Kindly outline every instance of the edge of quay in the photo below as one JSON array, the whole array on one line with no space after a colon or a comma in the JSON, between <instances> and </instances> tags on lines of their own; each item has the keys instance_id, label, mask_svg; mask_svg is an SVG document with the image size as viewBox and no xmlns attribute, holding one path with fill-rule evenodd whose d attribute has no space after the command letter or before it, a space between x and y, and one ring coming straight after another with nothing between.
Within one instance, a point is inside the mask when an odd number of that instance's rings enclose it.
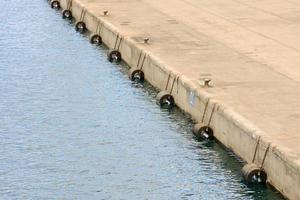
<instances>
[{"instance_id":1,"label":"edge of quay","mask_svg":"<svg viewBox=\"0 0 300 200\"><path fill-rule=\"evenodd\" d=\"M112 24L106 20L102 13L97 14L92 11L79 0L72 0L72 11L74 19L79 20L82 10L85 9L86 13L84 18L87 28L90 32L95 32L99 23L101 24L101 36L104 43L108 48L114 48L114 44L118 42L118 38L122 38L119 45L119 50L122 54L122 59L131 67L137 66L138 60L141 54L146 56L143 68L145 75L145 79L153 86L161 90L165 89L170 90L170 85L165 86L168 78L175 82L174 89L172 94L178 107L191 116L195 121L202 121L209 124L213 128L215 137L225 146L248 163L252 162L254 153L259 140L259 143L254 163L260 166L268 149L263 168L268 173L268 182L289 199L300 199L300 162L299 158L287 149L281 147L273 141L271 137L225 104L214 99L214 97L203 90L193 81L174 70L153 54L142 41L136 41L131 36L121 32ZM61 7L65 9L69 0L60 0ZM193 104L190 103L191 94L193 94Z\"/></svg>"}]
</instances>

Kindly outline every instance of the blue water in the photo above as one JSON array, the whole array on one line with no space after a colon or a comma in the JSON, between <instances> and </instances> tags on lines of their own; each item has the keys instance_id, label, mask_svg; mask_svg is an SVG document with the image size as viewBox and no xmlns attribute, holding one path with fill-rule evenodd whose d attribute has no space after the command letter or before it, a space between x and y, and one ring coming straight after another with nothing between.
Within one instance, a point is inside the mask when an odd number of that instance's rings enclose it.
<instances>
[{"instance_id":1,"label":"blue water","mask_svg":"<svg viewBox=\"0 0 300 200\"><path fill-rule=\"evenodd\" d=\"M127 67L123 64L119 65L108 63L106 59L106 50L90 45L87 38L75 32L73 25L62 19L60 13L50 9L47 1L41 0L26 1L22 0L2 0L0 16L1 21L0 36L0 200L27 199L73 199L110 199L114 200L123 199L129 200L136 199L204 199L244 199L249 200L268 199L277 200L282 199L278 193L269 187L249 187L242 181L240 170L243 164L230 152L217 143L198 142L191 133L192 121L177 109L171 112L161 110L155 103L156 91L148 84L140 85L131 83L127 77Z\"/></svg>"}]
</instances>

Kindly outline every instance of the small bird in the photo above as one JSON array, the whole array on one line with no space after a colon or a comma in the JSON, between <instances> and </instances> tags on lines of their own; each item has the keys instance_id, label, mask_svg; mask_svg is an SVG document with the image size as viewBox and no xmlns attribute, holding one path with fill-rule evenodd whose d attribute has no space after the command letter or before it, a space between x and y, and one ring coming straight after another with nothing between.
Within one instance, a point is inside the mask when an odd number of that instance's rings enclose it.
<instances>
[{"instance_id":1,"label":"small bird","mask_svg":"<svg viewBox=\"0 0 300 200\"><path fill-rule=\"evenodd\" d=\"M150 39L148 38L144 38L144 43L148 44L146 43L148 43Z\"/></svg>"}]
</instances>

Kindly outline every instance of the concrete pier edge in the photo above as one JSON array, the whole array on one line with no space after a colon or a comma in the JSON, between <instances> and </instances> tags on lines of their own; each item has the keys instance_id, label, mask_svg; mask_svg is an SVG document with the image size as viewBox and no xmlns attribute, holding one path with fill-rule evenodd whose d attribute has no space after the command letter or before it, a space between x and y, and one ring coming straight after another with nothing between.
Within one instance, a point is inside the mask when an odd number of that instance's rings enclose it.
<instances>
[{"instance_id":1,"label":"concrete pier edge","mask_svg":"<svg viewBox=\"0 0 300 200\"><path fill-rule=\"evenodd\" d=\"M215 133L215 137L225 146L230 149L237 155L250 164L253 158L258 138L260 138L260 142L254 163L259 166L262 162L265 152L270 143L270 150L267 154L263 169L268 173L268 182L289 199L300 199L300 160L289 150L278 146L272 139L272 138L249 121L222 102L215 100L213 96L207 93L193 81L177 72L154 55L147 49L147 45L132 39L132 35L127 35L123 33L116 27L105 19L108 16L103 16L102 13L94 13L79 0L73 0L71 10L75 19L78 20L82 9L86 9L84 21L91 32L95 32L98 23L102 23L101 34L102 40L109 48L113 48L118 35L123 38L120 48L123 60L131 67L135 67L138 61L139 54L142 52L146 55L145 63L143 68L146 80L155 87L164 90L169 74L171 78L171 83L178 75L179 77L174 87L173 95L177 106L185 112L189 113L195 121L200 121L203 117L206 124L211 114L212 118L210 125L213 129ZM189 98L192 91L195 93L195 101L194 105L190 105ZM69 0L60 0L61 6L64 10ZM206 116L204 116L204 107L208 101Z\"/></svg>"}]
</instances>

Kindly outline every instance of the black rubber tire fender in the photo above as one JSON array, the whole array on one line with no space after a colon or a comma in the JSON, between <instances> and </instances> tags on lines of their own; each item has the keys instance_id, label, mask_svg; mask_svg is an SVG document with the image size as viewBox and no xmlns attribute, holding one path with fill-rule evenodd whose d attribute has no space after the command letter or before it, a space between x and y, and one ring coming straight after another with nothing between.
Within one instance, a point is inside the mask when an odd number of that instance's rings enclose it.
<instances>
[{"instance_id":1,"label":"black rubber tire fender","mask_svg":"<svg viewBox=\"0 0 300 200\"><path fill-rule=\"evenodd\" d=\"M108 61L110 62L117 61L115 62L120 62L122 59L121 53L117 50L110 50L107 55L108 57Z\"/></svg>"},{"instance_id":2,"label":"black rubber tire fender","mask_svg":"<svg viewBox=\"0 0 300 200\"><path fill-rule=\"evenodd\" d=\"M101 45L102 43L102 37L98 34L94 33L96 34L92 34L90 37L90 43L92 44Z\"/></svg>"},{"instance_id":3,"label":"black rubber tire fender","mask_svg":"<svg viewBox=\"0 0 300 200\"><path fill-rule=\"evenodd\" d=\"M83 33L87 30L85 22L81 21L77 21L79 22L76 22L75 26L75 30L78 32Z\"/></svg>"},{"instance_id":4,"label":"black rubber tire fender","mask_svg":"<svg viewBox=\"0 0 300 200\"><path fill-rule=\"evenodd\" d=\"M198 123L194 126L193 131L194 134L197 138L202 139L209 140L213 140L214 138L214 132L212 128L203 124L204 123Z\"/></svg>"},{"instance_id":5,"label":"black rubber tire fender","mask_svg":"<svg viewBox=\"0 0 300 200\"><path fill-rule=\"evenodd\" d=\"M67 9L65 9L64 11L63 9L62 16L63 19L67 19L71 20L73 18L72 13L72 11Z\"/></svg>"},{"instance_id":6,"label":"black rubber tire fender","mask_svg":"<svg viewBox=\"0 0 300 200\"><path fill-rule=\"evenodd\" d=\"M175 101L173 96L167 92L166 91L162 91L160 92L159 92L156 98L158 104L162 107L166 107L166 101L167 103L168 101L167 105L168 104L167 108L170 109L174 107L175 105Z\"/></svg>"},{"instance_id":7,"label":"black rubber tire fender","mask_svg":"<svg viewBox=\"0 0 300 200\"><path fill-rule=\"evenodd\" d=\"M131 68L129 72L129 77L131 81L133 81L144 82L145 76L144 77L144 72L140 69L135 68Z\"/></svg>"},{"instance_id":8,"label":"black rubber tire fender","mask_svg":"<svg viewBox=\"0 0 300 200\"><path fill-rule=\"evenodd\" d=\"M241 169L244 178L248 183L255 184L265 184L267 180L267 176L266 172L262 169L260 169L256 164L250 163L252 164L247 164Z\"/></svg>"},{"instance_id":9,"label":"black rubber tire fender","mask_svg":"<svg viewBox=\"0 0 300 200\"><path fill-rule=\"evenodd\" d=\"M60 2L57 0L51 0L50 2L51 8L58 9L60 9Z\"/></svg>"}]
</instances>

